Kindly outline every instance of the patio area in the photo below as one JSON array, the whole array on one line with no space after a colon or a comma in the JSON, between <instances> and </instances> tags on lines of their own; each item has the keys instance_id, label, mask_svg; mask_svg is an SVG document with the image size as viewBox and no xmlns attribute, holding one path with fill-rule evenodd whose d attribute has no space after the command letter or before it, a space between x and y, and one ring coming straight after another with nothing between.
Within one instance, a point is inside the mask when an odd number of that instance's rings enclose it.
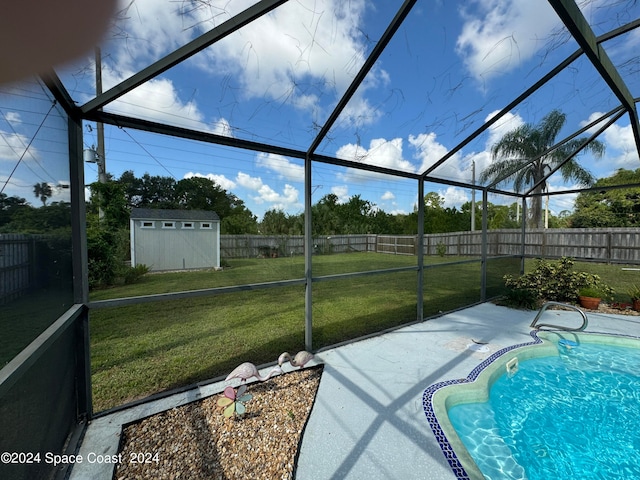
<instances>
[{"instance_id":1,"label":"patio area","mask_svg":"<svg viewBox=\"0 0 640 480\"><path fill-rule=\"evenodd\" d=\"M430 479L455 479L425 416L422 405L422 394L427 387L436 382L466 377L474 367L496 351L508 346L532 341L529 325L537 312L510 309L489 303L484 303L375 337L319 352L315 361L324 364L324 371L314 406L302 440L295 478L300 480L382 478L391 479L425 478L425 471ZM226 382L218 382L157 401L147 403L94 420L88 428L79 453L85 458L90 453L113 455L117 453L122 425L177 406L221 392ZM587 332L602 332L640 336L640 317L589 313ZM90 479L107 480L112 478L114 465L81 463L74 466L70 480ZM540 322L574 326L580 325L577 312L551 310L546 312ZM487 342L488 352L481 352L468 348L474 341Z\"/></svg>"}]
</instances>

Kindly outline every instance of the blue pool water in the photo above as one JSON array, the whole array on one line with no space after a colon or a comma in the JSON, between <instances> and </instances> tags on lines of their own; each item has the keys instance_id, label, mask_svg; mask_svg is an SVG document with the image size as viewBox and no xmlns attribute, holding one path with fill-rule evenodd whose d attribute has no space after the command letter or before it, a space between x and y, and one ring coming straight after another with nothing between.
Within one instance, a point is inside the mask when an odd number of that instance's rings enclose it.
<instances>
[{"instance_id":1,"label":"blue pool water","mask_svg":"<svg viewBox=\"0 0 640 480\"><path fill-rule=\"evenodd\" d=\"M491 386L489 402L457 405L448 410L449 417L458 434L484 475L492 480L505 479L549 480L554 479L640 479L640 349L582 343L571 348L559 346L560 355L536 358L520 362L517 373L513 376L503 375Z\"/></svg>"}]
</instances>

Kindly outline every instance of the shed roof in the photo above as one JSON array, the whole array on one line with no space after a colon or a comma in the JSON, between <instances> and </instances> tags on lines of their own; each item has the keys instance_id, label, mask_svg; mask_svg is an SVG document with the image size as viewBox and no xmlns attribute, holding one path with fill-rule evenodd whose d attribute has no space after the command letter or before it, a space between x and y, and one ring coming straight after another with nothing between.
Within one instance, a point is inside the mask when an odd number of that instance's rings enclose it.
<instances>
[{"instance_id":1,"label":"shed roof","mask_svg":"<svg viewBox=\"0 0 640 480\"><path fill-rule=\"evenodd\" d=\"M203 210L189 210L167 209L141 208L132 208L130 217L133 219L152 219L175 220L199 220L220 221L220 219L216 212Z\"/></svg>"}]
</instances>

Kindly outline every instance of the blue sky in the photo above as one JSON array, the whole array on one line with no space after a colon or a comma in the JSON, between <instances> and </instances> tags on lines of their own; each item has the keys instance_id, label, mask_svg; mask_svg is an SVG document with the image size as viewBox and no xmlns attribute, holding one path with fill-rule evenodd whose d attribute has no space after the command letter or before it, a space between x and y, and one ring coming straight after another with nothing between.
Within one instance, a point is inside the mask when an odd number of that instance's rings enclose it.
<instances>
[{"instance_id":1,"label":"blue sky","mask_svg":"<svg viewBox=\"0 0 640 480\"><path fill-rule=\"evenodd\" d=\"M316 152L326 155L416 173L426 169L576 49L551 7L545 1L515 0L475 0L457 2L419 1ZM301 0L288 2L264 18L235 33L105 107L107 111L250 140L306 150L402 2L355 0ZM107 170L118 177L124 170L183 178L194 174L209 177L241 198L258 218L271 207L298 214L303 208L303 170L301 161L269 154L238 150L106 126ZM136 0L125 3L103 45L103 83L106 90L256 2L242 0L195 2ZM563 138L619 103L585 57L581 58L432 173L443 179L470 182L472 162L479 173L490 161L489 148L502 134L525 122L537 123L554 107L568 114ZM345 200L356 193L390 213L410 213L416 202L416 182L345 168L315 163L312 176L314 202L330 192ZM638 158L626 115L601 137L608 149L605 158L597 160L582 155L583 164L599 177L611 175L617 168L638 168ZM640 8L632 1L588 0L579 5L598 35L637 18ZM640 35L634 31L604 45L634 95L639 96L640 81L634 73ZM91 54L76 63L59 68L59 74L74 99L81 104L93 97L94 63ZM428 183L425 190L441 193L447 206L458 206L472 198L469 190ZM551 198L553 213L572 208L575 194ZM11 127L0 124L6 144L21 131L19 113ZM85 147L96 145L95 125L86 125ZM553 176L549 188L553 191L574 187ZM96 165L86 165L86 182L97 178ZM494 203L511 203L510 197L492 197ZM13 153L0 145L0 156Z\"/></svg>"}]
</instances>

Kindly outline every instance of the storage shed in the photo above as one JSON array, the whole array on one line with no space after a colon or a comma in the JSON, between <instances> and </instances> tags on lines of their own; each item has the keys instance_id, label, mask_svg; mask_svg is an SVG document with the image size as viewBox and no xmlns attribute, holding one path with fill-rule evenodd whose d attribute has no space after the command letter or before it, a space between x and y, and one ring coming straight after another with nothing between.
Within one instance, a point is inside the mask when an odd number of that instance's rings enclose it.
<instances>
[{"instance_id":1,"label":"storage shed","mask_svg":"<svg viewBox=\"0 0 640 480\"><path fill-rule=\"evenodd\" d=\"M185 269L220 268L220 219L214 211L133 208L130 217L131 255L131 265L145 264L152 271L181 270Z\"/></svg>"}]
</instances>

